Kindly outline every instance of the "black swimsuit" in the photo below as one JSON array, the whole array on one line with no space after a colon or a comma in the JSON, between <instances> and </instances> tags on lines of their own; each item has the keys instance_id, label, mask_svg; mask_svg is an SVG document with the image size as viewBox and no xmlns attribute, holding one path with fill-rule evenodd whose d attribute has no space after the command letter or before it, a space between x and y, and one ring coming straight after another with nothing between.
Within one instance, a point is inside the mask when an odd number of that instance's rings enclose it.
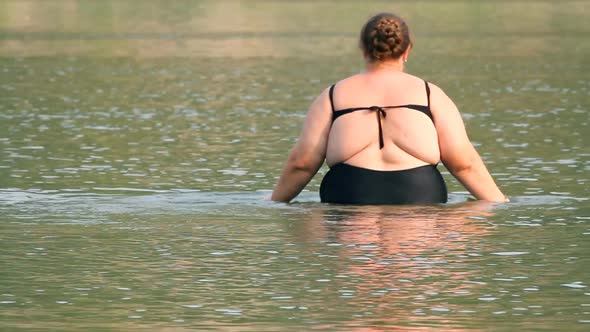
<instances>
[{"instance_id":1,"label":"black swimsuit","mask_svg":"<svg viewBox=\"0 0 590 332\"><path fill-rule=\"evenodd\" d=\"M396 171L382 171L363 168L350 165L344 163L332 166L321 182L320 197L322 202L348 204L422 204L445 203L447 199L447 190L445 182L435 165L427 165L414 168ZM396 106L381 106L361 107L335 110L333 99L334 84L330 88L329 94L333 115L333 122L342 115L361 110L370 110L376 112L379 129L379 139L380 149L384 147L381 119L386 117L385 109L400 108L409 108L423 113L433 120L430 108L430 90L427 82L425 82L426 91L428 102L428 106L411 104Z\"/></svg>"}]
</instances>

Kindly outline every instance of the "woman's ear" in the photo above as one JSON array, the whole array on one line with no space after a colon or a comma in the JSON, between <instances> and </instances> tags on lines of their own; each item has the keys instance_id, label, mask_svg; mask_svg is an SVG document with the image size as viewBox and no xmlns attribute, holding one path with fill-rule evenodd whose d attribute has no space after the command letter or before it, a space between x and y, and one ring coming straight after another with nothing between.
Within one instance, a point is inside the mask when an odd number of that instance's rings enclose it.
<instances>
[{"instance_id":1,"label":"woman's ear","mask_svg":"<svg viewBox=\"0 0 590 332\"><path fill-rule=\"evenodd\" d=\"M407 62L411 48L412 47L408 47L404 53L402 55L402 59L404 63Z\"/></svg>"},{"instance_id":2,"label":"woman's ear","mask_svg":"<svg viewBox=\"0 0 590 332\"><path fill-rule=\"evenodd\" d=\"M365 50L362 46L359 46L359 48L364 60L367 60L368 59L368 55Z\"/></svg>"}]
</instances>

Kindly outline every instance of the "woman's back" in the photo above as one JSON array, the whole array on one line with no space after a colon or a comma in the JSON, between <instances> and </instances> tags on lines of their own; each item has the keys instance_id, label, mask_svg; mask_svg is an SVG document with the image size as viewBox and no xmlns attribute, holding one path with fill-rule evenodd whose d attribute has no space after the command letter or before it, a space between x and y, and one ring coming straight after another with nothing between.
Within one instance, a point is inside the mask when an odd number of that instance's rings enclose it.
<instances>
[{"instance_id":1,"label":"woman's back","mask_svg":"<svg viewBox=\"0 0 590 332\"><path fill-rule=\"evenodd\" d=\"M377 170L401 170L429 164L437 164L440 158L437 134L432 118L424 111L430 112L428 87L423 80L411 75L397 71L389 71L385 69L356 75L339 82L333 89L332 99L336 116L343 110L354 108L368 108L372 106L380 106L384 112L372 109L357 110L335 117L330 131L326 155L327 164L331 166L341 163ZM382 135L379 132L379 123L377 119L381 121ZM380 135L384 146L380 148ZM386 108L386 106L403 106ZM411 106L417 106L418 110Z\"/></svg>"},{"instance_id":2,"label":"woman's back","mask_svg":"<svg viewBox=\"0 0 590 332\"><path fill-rule=\"evenodd\" d=\"M446 184L436 166L440 160L454 176L478 199L501 201L507 200L497 187L467 135L460 113L450 98L439 88L404 72L404 64L408 58L412 43L407 25L403 19L391 13L381 13L371 18L361 30L360 46L366 63L367 71L341 81L322 92L313 102L305 119L299 139L291 153L270 199L288 202L303 189L325 160L330 167L320 186L321 202L355 204L431 204L447 202Z\"/></svg>"}]
</instances>

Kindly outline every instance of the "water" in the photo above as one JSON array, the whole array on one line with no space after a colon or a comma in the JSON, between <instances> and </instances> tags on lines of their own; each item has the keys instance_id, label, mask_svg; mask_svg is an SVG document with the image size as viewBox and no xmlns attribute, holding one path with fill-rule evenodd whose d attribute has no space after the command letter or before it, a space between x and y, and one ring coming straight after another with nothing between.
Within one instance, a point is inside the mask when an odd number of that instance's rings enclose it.
<instances>
[{"instance_id":1,"label":"water","mask_svg":"<svg viewBox=\"0 0 590 332\"><path fill-rule=\"evenodd\" d=\"M588 27L584 24L590 15L584 1L551 2L545 1L474 3L461 1L403 2L394 9L408 18L416 39L408 70L444 88L461 109L470 135L511 204L495 205L471 201L461 186L444 171L451 192L450 205L426 207L350 207L319 204L319 174L292 205L264 201L276 180L289 148L293 144L310 101L329 84L361 69L355 38L360 25L371 13L388 8L381 2L184 1L166 2L65 1L11 1L0 2L0 330L269 330L388 330L392 328L452 330L587 330L590 325L590 265L588 261L590 225L588 106L590 102Z\"/></svg>"}]
</instances>

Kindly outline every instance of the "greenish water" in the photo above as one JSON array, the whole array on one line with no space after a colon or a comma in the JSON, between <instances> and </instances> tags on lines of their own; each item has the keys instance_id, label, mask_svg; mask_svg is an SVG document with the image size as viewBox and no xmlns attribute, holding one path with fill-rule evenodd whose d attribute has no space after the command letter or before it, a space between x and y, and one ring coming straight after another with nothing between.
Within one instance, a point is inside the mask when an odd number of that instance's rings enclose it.
<instances>
[{"instance_id":1,"label":"greenish water","mask_svg":"<svg viewBox=\"0 0 590 332\"><path fill-rule=\"evenodd\" d=\"M589 8L585 1L487 1L401 1L394 8L389 2L317 1L6 1L0 2L0 330L102 331L107 330L306 330L379 331L392 329L581 331L590 328L590 216L588 107L590 100ZM395 10L408 19L416 42L407 70L441 86L459 104L470 135L501 187L512 199L511 204L493 205L470 202L463 188L445 172L451 194L449 205L426 207L348 207L321 205L317 194L321 173L290 206L263 201L274 184L312 98L330 84L363 68L356 47L357 30L368 16L380 10Z\"/></svg>"}]
</instances>

